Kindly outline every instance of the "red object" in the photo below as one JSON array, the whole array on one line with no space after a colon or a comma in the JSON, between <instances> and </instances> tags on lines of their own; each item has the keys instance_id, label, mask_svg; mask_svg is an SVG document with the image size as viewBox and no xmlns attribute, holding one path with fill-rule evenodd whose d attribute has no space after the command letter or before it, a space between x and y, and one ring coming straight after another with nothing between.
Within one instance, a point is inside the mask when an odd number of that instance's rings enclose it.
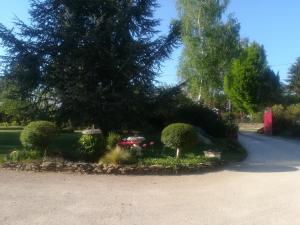
<instances>
[{"instance_id":1,"label":"red object","mask_svg":"<svg viewBox=\"0 0 300 225\"><path fill-rule=\"evenodd\" d=\"M118 142L118 146L119 145L123 147L130 147L134 145L138 145L139 143L136 141L122 141Z\"/></svg>"},{"instance_id":2,"label":"red object","mask_svg":"<svg viewBox=\"0 0 300 225\"><path fill-rule=\"evenodd\" d=\"M265 111L264 116L264 134L268 135L272 135L272 111L273 110L269 109Z\"/></svg>"}]
</instances>

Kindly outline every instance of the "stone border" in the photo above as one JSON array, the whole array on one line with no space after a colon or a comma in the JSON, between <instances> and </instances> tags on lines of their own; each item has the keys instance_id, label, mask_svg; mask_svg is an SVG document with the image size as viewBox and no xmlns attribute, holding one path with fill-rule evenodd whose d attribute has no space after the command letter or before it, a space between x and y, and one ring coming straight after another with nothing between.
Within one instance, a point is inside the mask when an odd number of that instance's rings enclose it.
<instances>
[{"instance_id":1,"label":"stone border","mask_svg":"<svg viewBox=\"0 0 300 225\"><path fill-rule=\"evenodd\" d=\"M69 162L65 161L61 162L53 161L45 161L43 162L5 162L0 164L0 168L19 171L49 172L68 172L84 174L104 174L127 175L167 175L186 174L190 174L202 172L219 167L225 164L225 161L209 162L191 166L185 165L178 166L175 168L168 166L167 167L158 165L147 166L125 165L108 165L98 164L79 162Z\"/></svg>"}]
</instances>

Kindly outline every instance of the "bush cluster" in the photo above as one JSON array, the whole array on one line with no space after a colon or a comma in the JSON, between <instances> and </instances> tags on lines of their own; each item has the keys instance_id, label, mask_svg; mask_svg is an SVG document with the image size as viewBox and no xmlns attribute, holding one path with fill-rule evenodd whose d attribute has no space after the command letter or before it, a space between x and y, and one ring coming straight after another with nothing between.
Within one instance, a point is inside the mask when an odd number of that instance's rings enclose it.
<instances>
[{"instance_id":1,"label":"bush cluster","mask_svg":"<svg viewBox=\"0 0 300 225\"><path fill-rule=\"evenodd\" d=\"M300 104L294 104L287 106L279 105L275 105L272 107L273 121L273 134L276 135L298 136L300 136Z\"/></svg>"},{"instance_id":2,"label":"bush cluster","mask_svg":"<svg viewBox=\"0 0 300 225\"><path fill-rule=\"evenodd\" d=\"M110 150L116 147L118 143L121 139L121 135L115 132L109 132L107 137L106 140L106 147L109 151Z\"/></svg>"},{"instance_id":3,"label":"bush cluster","mask_svg":"<svg viewBox=\"0 0 300 225\"><path fill-rule=\"evenodd\" d=\"M56 131L56 127L54 123L47 121L34 121L25 126L21 133L20 138L22 144L25 149L33 149L38 151L43 152L47 150L50 143L54 136Z\"/></svg>"},{"instance_id":4,"label":"bush cluster","mask_svg":"<svg viewBox=\"0 0 300 225\"><path fill-rule=\"evenodd\" d=\"M210 135L216 137L226 137L227 135L227 125L225 121L218 114L212 110L204 106L199 104L195 103L183 106L178 109L176 121L192 124L195 126L200 127L204 130Z\"/></svg>"},{"instance_id":5,"label":"bush cluster","mask_svg":"<svg viewBox=\"0 0 300 225\"><path fill-rule=\"evenodd\" d=\"M104 153L105 149L105 139L103 135L101 134L84 134L80 137L79 142L79 149L80 157L85 160L88 161L94 161L98 160L100 156Z\"/></svg>"},{"instance_id":6,"label":"bush cluster","mask_svg":"<svg viewBox=\"0 0 300 225\"><path fill-rule=\"evenodd\" d=\"M226 120L224 119L214 111L203 105L194 102L190 99L186 97L181 94L173 95L165 93L161 98L159 103L153 107L153 112L149 120L151 124L160 130L169 124L178 122L192 124L195 126L200 127L208 134L214 137L227 137L227 127Z\"/></svg>"}]
</instances>

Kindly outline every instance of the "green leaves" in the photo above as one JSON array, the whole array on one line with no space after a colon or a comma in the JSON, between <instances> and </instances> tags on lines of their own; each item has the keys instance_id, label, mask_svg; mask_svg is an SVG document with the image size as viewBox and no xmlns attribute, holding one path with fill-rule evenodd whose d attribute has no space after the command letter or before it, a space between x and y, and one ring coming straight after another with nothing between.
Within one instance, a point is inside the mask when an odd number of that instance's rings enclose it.
<instances>
[{"instance_id":1,"label":"green leaves","mask_svg":"<svg viewBox=\"0 0 300 225\"><path fill-rule=\"evenodd\" d=\"M188 90L191 95L196 98L200 96L205 103L216 102L217 97L223 90L223 82L224 76L228 71L230 67L232 59L238 55L239 51L239 33L240 27L236 19L232 16L228 16L227 21L223 22L222 17L225 11L229 1L204 0L200 1L196 0L189 1L183 0L177 0L182 23L182 39L184 44L184 48L180 64L180 68L178 74L181 78L187 81Z\"/></svg>"},{"instance_id":2,"label":"green leaves","mask_svg":"<svg viewBox=\"0 0 300 225\"><path fill-rule=\"evenodd\" d=\"M155 78L162 61L169 55L178 42L180 25L178 21L173 22L168 35L158 37L156 29L160 22L152 17L157 1L149 0L97 0L75 1L63 0L59 1L47 0L38 1L32 0L30 13L32 24L25 24L21 21L17 21L16 28L18 35L0 25L0 40L8 50L5 75L20 91L20 95L34 107L45 112L51 112L46 117L53 117L62 122L70 120L76 125L89 124L97 124L105 130L127 126L123 121L136 125L141 123L145 118L140 117L150 111L146 109L153 93Z\"/></svg>"},{"instance_id":3,"label":"green leaves","mask_svg":"<svg viewBox=\"0 0 300 225\"><path fill-rule=\"evenodd\" d=\"M261 46L256 43L252 43L244 48L239 58L233 60L230 72L225 76L224 84L225 92L233 103L236 108L241 111L251 113L256 112L261 105L263 107L275 102L280 92L280 88L279 77L275 75L273 71L268 67L266 59L266 55L263 46Z\"/></svg>"},{"instance_id":4,"label":"green leaves","mask_svg":"<svg viewBox=\"0 0 300 225\"><path fill-rule=\"evenodd\" d=\"M299 96L300 94L300 57L299 57L294 64L290 67L289 72L288 81L289 83L288 88L290 92Z\"/></svg>"}]
</instances>

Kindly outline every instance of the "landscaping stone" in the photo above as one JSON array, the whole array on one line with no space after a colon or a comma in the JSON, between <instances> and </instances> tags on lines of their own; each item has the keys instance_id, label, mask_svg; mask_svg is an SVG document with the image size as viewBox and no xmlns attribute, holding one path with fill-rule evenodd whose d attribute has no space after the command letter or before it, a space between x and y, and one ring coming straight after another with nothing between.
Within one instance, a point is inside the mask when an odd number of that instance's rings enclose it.
<instances>
[{"instance_id":1,"label":"landscaping stone","mask_svg":"<svg viewBox=\"0 0 300 225\"><path fill-rule=\"evenodd\" d=\"M42 170L47 171L56 171L56 164L55 162L51 162L45 161L47 162L42 162L41 167Z\"/></svg>"},{"instance_id":2,"label":"landscaping stone","mask_svg":"<svg viewBox=\"0 0 300 225\"><path fill-rule=\"evenodd\" d=\"M146 166L126 165L107 165L91 163L81 162L74 162L58 160L53 159L50 161L30 162L26 163L22 162L7 162L0 164L0 167L6 169L24 171L44 172L48 171L57 172L72 172L84 174L120 174L124 175L128 174L137 175L162 175L181 174L185 174L198 172L204 169L217 167L223 165L223 161L209 162L191 166L187 165L180 165L176 167L157 165Z\"/></svg>"}]
</instances>

